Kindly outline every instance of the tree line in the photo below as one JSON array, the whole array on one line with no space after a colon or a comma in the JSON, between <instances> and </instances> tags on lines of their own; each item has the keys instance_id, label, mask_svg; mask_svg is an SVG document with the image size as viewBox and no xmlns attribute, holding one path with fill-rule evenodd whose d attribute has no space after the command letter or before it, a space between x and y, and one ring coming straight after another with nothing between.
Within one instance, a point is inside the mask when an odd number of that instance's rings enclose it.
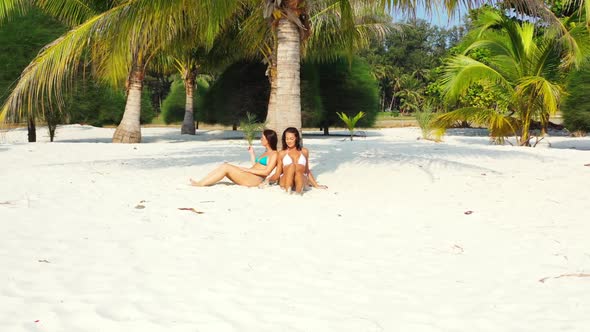
<instances>
[{"instance_id":1,"label":"tree line","mask_svg":"<svg viewBox=\"0 0 590 332\"><path fill-rule=\"evenodd\" d=\"M162 104L175 105L175 112L163 111L168 118L178 120L183 97L178 93L184 88L184 108L182 133L195 134L195 105L197 120L236 124L245 112L254 113L270 127L279 131L286 126L317 126L326 129L333 125L338 111L367 113L362 126L370 125L377 110L404 114L429 110L439 114L431 119L432 125L442 129L461 123L487 126L494 137L517 136L521 145L530 145L531 126L545 130L551 114L564 107L580 105L572 101L578 94L572 94L565 100L568 78L583 72L571 70L583 68L588 42L584 1L504 1L491 8L482 7L472 10L465 26L448 29L435 28L424 21L412 20L404 24L393 24L386 10L411 12L420 1L352 1L330 0L304 1L191 1L31 1L3 0L0 13L4 28L17 9L32 8L51 16L64 27L61 36L43 48L24 71L5 100L0 116L5 121L29 120L40 114L48 120L70 103L84 108L84 100L95 100L108 94L96 92L103 88L114 92L125 105L116 107L121 118L113 142L137 142L141 140L140 122L157 112L170 88L177 101ZM584 123L584 115L566 118L566 125L573 127ZM440 4L450 12L459 4L453 1L444 1ZM230 85L236 78L245 80L238 86ZM76 96L85 95L91 97L76 101Z\"/></svg>"}]
</instances>

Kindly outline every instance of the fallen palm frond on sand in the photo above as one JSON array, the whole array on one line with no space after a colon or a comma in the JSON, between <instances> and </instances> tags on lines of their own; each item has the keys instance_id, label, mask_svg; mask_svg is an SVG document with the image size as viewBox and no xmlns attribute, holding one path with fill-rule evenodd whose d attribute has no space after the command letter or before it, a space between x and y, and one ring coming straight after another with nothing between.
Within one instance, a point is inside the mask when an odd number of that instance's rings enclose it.
<instances>
[{"instance_id":1,"label":"fallen palm frond on sand","mask_svg":"<svg viewBox=\"0 0 590 332\"><path fill-rule=\"evenodd\" d=\"M546 277L539 280L539 282L544 283L546 280L551 279L557 279L567 277L590 277L590 274L586 273L573 273L571 274L563 274L558 276L552 277Z\"/></svg>"}]
</instances>

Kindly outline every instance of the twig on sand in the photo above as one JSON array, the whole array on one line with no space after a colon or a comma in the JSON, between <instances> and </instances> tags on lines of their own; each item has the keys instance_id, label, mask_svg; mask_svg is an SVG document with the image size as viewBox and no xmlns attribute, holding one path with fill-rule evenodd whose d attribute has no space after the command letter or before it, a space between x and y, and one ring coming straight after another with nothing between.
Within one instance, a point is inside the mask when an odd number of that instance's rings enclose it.
<instances>
[{"instance_id":1,"label":"twig on sand","mask_svg":"<svg viewBox=\"0 0 590 332\"><path fill-rule=\"evenodd\" d=\"M0 201L0 205L9 205L13 203L10 201Z\"/></svg>"},{"instance_id":2,"label":"twig on sand","mask_svg":"<svg viewBox=\"0 0 590 332\"><path fill-rule=\"evenodd\" d=\"M573 273L569 274L564 274L554 277L546 277L539 280L539 282L544 283L546 280L551 279L556 279L566 277L590 277L590 274L588 273Z\"/></svg>"},{"instance_id":3,"label":"twig on sand","mask_svg":"<svg viewBox=\"0 0 590 332\"><path fill-rule=\"evenodd\" d=\"M191 211L197 214L203 214L204 212L196 210L197 209L191 208L177 208L180 210L184 210Z\"/></svg>"}]
</instances>

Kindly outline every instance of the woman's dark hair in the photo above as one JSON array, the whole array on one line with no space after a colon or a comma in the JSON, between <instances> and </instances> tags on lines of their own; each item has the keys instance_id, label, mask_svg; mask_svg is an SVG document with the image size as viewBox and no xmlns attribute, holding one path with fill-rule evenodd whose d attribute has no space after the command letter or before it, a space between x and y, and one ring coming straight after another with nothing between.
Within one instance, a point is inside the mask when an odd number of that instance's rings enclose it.
<instances>
[{"instance_id":1,"label":"woman's dark hair","mask_svg":"<svg viewBox=\"0 0 590 332\"><path fill-rule=\"evenodd\" d=\"M263 132L263 134L266 139L272 150L276 151L277 150L277 146L278 140L277 134L274 130L266 129Z\"/></svg>"},{"instance_id":2,"label":"woman's dark hair","mask_svg":"<svg viewBox=\"0 0 590 332\"><path fill-rule=\"evenodd\" d=\"M291 133L294 134L296 139L295 144L296 149L300 151L302 149L301 140L300 134L297 128L291 127L287 127L284 131L282 135L282 149L285 150L287 149L286 136L287 133Z\"/></svg>"}]
</instances>

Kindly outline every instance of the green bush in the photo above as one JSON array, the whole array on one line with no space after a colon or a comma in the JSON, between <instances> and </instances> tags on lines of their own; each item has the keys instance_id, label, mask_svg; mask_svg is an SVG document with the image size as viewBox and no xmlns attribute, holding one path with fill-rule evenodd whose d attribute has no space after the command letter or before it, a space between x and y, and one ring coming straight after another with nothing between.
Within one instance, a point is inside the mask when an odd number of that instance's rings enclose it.
<instances>
[{"instance_id":1,"label":"green bush","mask_svg":"<svg viewBox=\"0 0 590 332\"><path fill-rule=\"evenodd\" d=\"M572 72L568 80L567 87L568 96L565 99L561 109L563 114L564 125L570 132L581 131L588 133L590 132L590 94L587 93L590 88L590 66L588 63L577 71Z\"/></svg>"},{"instance_id":2,"label":"green bush","mask_svg":"<svg viewBox=\"0 0 590 332\"><path fill-rule=\"evenodd\" d=\"M40 50L44 46L57 38L67 30L66 27L55 20L43 14L38 9L32 9L25 15L10 18L2 21L0 25L0 103L3 103L6 97L10 92L12 86L19 77L21 73Z\"/></svg>"},{"instance_id":3,"label":"green bush","mask_svg":"<svg viewBox=\"0 0 590 332\"><path fill-rule=\"evenodd\" d=\"M359 121L358 126L369 127L374 124L379 107L378 85L372 74L370 67L360 58L355 58L351 64L344 60L329 64L318 64L304 63L301 70L301 95L302 121L304 127L320 127L325 128L341 123L336 112L342 112L352 117L361 111L367 115ZM265 65L258 63L239 62L230 66L211 86L204 99L202 108L198 114L198 119L208 123L219 123L227 125L236 125L250 113L262 120L266 118L270 88L268 80L264 74L266 70Z\"/></svg>"},{"instance_id":4,"label":"green bush","mask_svg":"<svg viewBox=\"0 0 590 332\"><path fill-rule=\"evenodd\" d=\"M260 63L238 62L228 67L209 88L204 97L200 109L197 114L197 120L209 123L217 123L227 125L238 125L242 119L245 119L247 113L251 113L258 119L262 120L266 119L270 89L270 85L265 74L266 66Z\"/></svg>"},{"instance_id":5,"label":"green bush","mask_svg":"<svg viewBox=\"0 0 590 332\"><path fill-rule=\"evenodd\" d=\"M186 95L184 83L181 79L178 79L173 82L169 93L162 103L162 111L160 116L166 124L177 122L182 122L184 119ZM201 111L201 107L203 103L203 99L209 89L210 84L206 77L201 76L197 78L197 83L195 92L193 96L193 109L196 119L199 119L199 112Z\"/></svg>"},{"instance_id":6,"label":"green bush","mask_svg":"<svg viewBox=\"0 0 590 332\"><path fill-rule=\"evenodd\" d=\"M91 80L80 80L76 84L73 90L66 94L66 105L65 110L70 123L78 123L89 124L94 126L113 125L118 125L123 117L126 101L126 95L122 92L116 91L109 87ZM148 91L144 90L142 93L141 108L141 115L140 119L141 123L150 123L155 116Z\"/></svg>"},{"instance_id":7,"label":"green bush","mask_svg":"<svg viewBox=\"0 0 590 332\"><path fill-rule=\"evenodd\" d=\"M336 112L342 112L351 117L362 111L366 114L358 123L358 127L369 127L374 124L379 108L378 84L374 77L368 64L360 58L354 58L351 64L345 60L324 64L305 64L302 77L302 81L307 87L303 89L302 100L310 100L314 102L307 104L302 101L302 118L306 127L321 127L325 128L341 122ZM313 108L308 105L316 106Z\"/></svg>"}]
</instances>

